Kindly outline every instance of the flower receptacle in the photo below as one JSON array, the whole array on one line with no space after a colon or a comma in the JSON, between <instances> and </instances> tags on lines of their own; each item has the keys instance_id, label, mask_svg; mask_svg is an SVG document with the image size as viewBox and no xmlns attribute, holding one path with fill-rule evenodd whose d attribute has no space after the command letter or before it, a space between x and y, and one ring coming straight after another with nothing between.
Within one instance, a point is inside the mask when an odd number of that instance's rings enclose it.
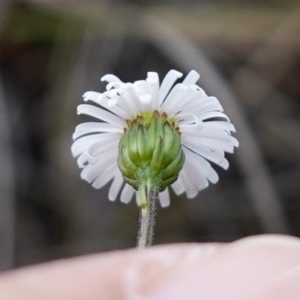
<instances>
[{"instance_id":1,"label":"flower receptacle","mask_svg":"<svg viewBox=\"0 0 300 300\"><path fill-rule=\"evenodd\" d=\"M140 185L149 185L161 191L177 180L179 173L183 166L185 158L181 145L180 133L171 118L170 120L165 113L160 114L158 111L154 111L151 115L147 114L138 116L133 120L127 122L127 128L125 128L119 143L118 165L123 175L125 181L137 190Z\"/></svg>"}]
</instances>

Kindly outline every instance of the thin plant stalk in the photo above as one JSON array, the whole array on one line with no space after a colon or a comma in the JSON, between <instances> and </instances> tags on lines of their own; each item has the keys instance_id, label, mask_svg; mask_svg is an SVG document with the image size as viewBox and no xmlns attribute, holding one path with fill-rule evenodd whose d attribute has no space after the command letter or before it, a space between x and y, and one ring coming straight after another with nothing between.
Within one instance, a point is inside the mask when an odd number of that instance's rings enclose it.
<instances>
[{"instance_id":1,"label":"thin plant stalk","mask_svg":"<svg viewBox=\"0 0 300 300\"><path fill-rule=\"evenodd\" d=\"M142 248L150 246L153 244L154 236L154 232L156 221L156 210L158 194L158 190L149 186L141 185L138 191L138 195L140 206L139 229L137 244L137 247Z\"/></svg>"}]
</instances>

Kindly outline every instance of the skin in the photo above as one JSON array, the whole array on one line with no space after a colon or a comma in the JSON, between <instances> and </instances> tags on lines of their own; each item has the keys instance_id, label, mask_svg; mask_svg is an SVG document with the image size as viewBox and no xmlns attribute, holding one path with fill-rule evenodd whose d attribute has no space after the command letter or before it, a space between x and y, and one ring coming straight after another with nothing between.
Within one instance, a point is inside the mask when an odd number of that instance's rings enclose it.
<instances>
[{"instance_id":1,"label":"skin","mask_svg":"<svg viewBox=\"0 0 300 300\"><path fill-rule=\"evenodd\" d=\"M210 300L300 300L300 239L291 237L275 235L266 235L247 238L228 244L182 244L163 246L157 246L147 249L133 249L66 259L20 269L0 274L0 300L7 300L99 300L155 300L197 300L201 299Z\"/></svg>"}]
</instances>

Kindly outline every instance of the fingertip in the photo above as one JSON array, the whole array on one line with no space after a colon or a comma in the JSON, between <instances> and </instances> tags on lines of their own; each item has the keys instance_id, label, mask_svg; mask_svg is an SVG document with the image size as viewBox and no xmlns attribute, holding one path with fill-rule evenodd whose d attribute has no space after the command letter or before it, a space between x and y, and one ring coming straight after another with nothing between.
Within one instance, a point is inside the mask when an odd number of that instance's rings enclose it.
<instances>
[{"instance_id":1,"label":"fingertip","mask_svg":"<svg viewBox=\"0 0 300 300\"><path fill-rule=\"evenodd\" d=\"M96 254L80 257L55 261L35 266L27 267L0 275L0 299L19 300L55 300L59 299L70 300L80 300L84 299L95 300L101 299L110 300L128 300L141 299L141 295L140 290L151 285L162 277L167 277L176 270L187 267L200 259L212 255L217 248L217 245L211 244L199 245L201 244L184 244L180 245L157 246L145 249L132 249L112 252L104 254Z\"/></svg>"},{"instance_id":2,"label":"fingertip","mask_svg":"<svg viewBox=\"0 0 300 300\"><path fill-rule=\"evenodd\" d=\"M213 256L201 261L197 261L190 267L177 272L156 282L149 289L144 291L145 299L150 300L158 300L169 299L176 300L183 299L196 300L200 299L219 300L238 300L242 299L253 300L274 300L263 295L271 294L270 281L279 276L300 265L300 244L298 238L290 237L279 235L263 235L265 236L250 237L240 240L222 248L218 251ZM289 294L292 297L291 293L286 291L288 284L282 286L281 293ZM281 298L287 300L293 300L297 298ZM291 281L285 281L287 284Z\"/></svg>"}]
</instances>

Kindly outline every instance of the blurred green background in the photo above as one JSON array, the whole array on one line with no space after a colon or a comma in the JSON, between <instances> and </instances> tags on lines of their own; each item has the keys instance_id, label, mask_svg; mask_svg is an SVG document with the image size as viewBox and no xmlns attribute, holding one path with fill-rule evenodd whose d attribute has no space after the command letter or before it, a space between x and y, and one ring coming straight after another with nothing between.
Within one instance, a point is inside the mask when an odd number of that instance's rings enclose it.
<instances>
[{"instance_id":1,"label":"blurred green background","mask_svg":"<svg viewBox=\"0 0 300 300\"><path fill-rule=\"evenodd\" d=\"M231 166L226 172L217 167L221 182L201 192L195 199L187 200L185 195L178 197L172 194L171 207L164 209L159 208L155 243L230 241L249 235L265 233L284 233L300 236L300 6L298 1L197 1L188 0L92 1L50 0L2 1L0 8L0 270L74 255L132 247L135 245L138 221L138 209L134 201L127 205L107 200L108 186L97 191L80 179L78 167L70 152L74 127L84 119L76 115L76 106L82 102L81 95L88 90L102 91L105 86L98 80L106 73L114 73L126 82L145 78L148 71L156 71L163 77L169 69L174 68L186 74L191 68L201 73L200 84L208 94L218 98L238 131L235 136L241 141L235 155L227 155Z\"/></svg>"}]
</instances>

